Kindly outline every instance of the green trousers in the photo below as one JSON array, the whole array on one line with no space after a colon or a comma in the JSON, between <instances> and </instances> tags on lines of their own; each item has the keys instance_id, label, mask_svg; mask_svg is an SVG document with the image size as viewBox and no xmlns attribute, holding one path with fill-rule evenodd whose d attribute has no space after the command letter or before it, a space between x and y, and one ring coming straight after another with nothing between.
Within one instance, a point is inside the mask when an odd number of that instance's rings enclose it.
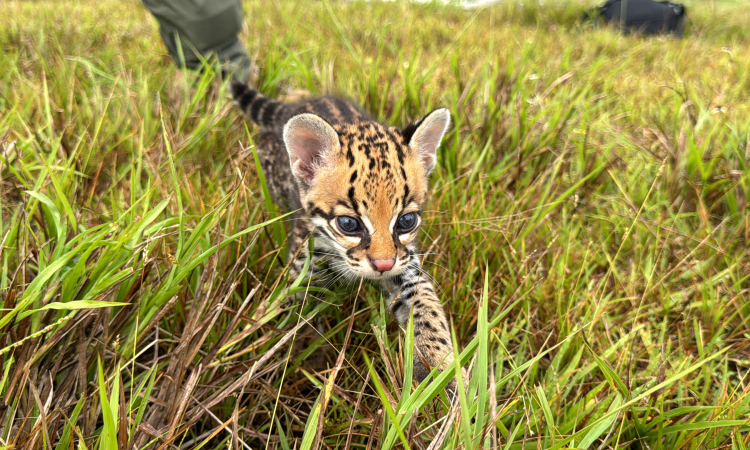
<instances>
[{"instance_id":1,"label":"green trousers","mask_svg":"<svg viewBox=\"0 0 750 450\"><path fill-rule=\"evenodd\" d=\"M224 71L230 72L239 80L246 81L251 73L252 62L244 46L239 42L238 37L243 25L243 13L241 0L142 0L145 7L152 13L159 23L160 34L173 61L180 66L184 63L188 69L200 69L204 66L201 58L211 61L215 57L222 65Z\"/></svg>"}]
</instances>

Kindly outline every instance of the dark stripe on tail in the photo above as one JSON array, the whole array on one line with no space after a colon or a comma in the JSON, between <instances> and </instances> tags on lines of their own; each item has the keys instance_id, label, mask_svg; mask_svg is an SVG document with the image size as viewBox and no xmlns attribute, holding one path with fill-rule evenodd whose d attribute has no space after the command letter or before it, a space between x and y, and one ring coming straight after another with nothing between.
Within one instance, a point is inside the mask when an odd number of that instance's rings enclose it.
<instances>
[{"instance_id":1,"label":"dark stripe on tail","mask_svg":"<svg viewBox=\"0 0 750 450\"><path fill-rule=\"evenodd\" d=\"M258 125L270 127L274 125L274 121L277 114L284 104L264 96L244 83L233 80L230 86L231 92L236 104L238 105L245 115Z\"/></svg>"}]
</instances>

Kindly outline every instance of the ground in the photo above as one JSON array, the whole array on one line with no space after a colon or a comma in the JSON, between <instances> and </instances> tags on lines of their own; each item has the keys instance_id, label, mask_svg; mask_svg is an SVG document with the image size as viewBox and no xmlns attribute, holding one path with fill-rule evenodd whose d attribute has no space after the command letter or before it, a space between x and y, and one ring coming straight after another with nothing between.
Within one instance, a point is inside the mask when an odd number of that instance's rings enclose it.
<instances>
[{"instance_id":1,"label":"ground","mask_svg":"<svg viewBox=\"0 0 750 450\"><path fill-rule=\"evenodd\" d=\"M408 338L387 315L379 291L367 284L334 284L316 300L288 307L287 298L305 285L292 285L286 272L285 217L270 201L252 151L256 132L231 105L225 87L211 74L180 74L167 57L152 19L138 1L64 1L0 2L0 297L0 448L367 448L454 448L745 449L750 445L750 354L748 166L750 162L750 13L741 1L688 1L691 24L684 39L625 37L614 31L579 25L584 3L507 2L485 9L399 2L247 1L244 41L260 68L258 87L271 97L295 90L346 96L389 124L404 124L439 106L449 107L455 120L440 151L421 239L426 270L437 282L471 377L452 410L441 393L453 372L426 386L410 382Z\"/></svg>"}]
</instances>

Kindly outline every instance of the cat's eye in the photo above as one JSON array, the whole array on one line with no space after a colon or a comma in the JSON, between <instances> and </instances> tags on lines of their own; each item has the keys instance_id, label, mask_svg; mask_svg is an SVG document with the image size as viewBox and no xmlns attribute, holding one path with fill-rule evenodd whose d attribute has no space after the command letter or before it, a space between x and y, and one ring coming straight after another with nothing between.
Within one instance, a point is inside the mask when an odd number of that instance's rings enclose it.
<instances>
[{"instance_id":1,"label":"cat's eye","mask_svg":"<svg viewBox=\"0 0 750 450\"><path fill-rule=\"evenodd\" d=\"M348 235L355 235L360 233L362 228L358 219L350 216L338 216L336 219L336 223L340 231Z\"/></svg>"},{"instance_id":2,"label":"cat's eye","mask_svg":"<svg viewBox=\"0 0 750 450\"><path fill-rule=\"evenodd\" d=\"M397 224L397 231L403 233L411 231L416 227L418 221L417 218L417 214L412 212L413 213L408 213L403 215L398 219Z\"/></svg>"}]
</instances>

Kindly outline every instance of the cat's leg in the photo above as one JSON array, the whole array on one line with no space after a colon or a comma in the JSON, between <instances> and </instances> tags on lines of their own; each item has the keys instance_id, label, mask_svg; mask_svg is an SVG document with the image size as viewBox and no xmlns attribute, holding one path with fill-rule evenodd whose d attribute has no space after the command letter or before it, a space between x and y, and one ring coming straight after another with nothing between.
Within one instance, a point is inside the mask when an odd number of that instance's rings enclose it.
<instances>
[{"instance_id":1,"label":"cat's leg","mask_svg":"<svg viewBox=\"0 0 750 450\"><path fill-rule=\"evenodd\" d=\"M295 220L288 241L288 253L290 261L290 274L294 280L301 274L309 252L308 245L308 239L311 234L309 227L309 222L304 215L304 213L300 212L300 217ZM315 247L311 256L311 261L306 276L308 278L316 278L321 275L324 271L321 266L330 261L331 255L326 249L325 246L315 242Z\"/></svg>"},{"instance_id":2,"label":"cat's leg","mask_svg":"<svg viewBox=\"0 0 750 450\"><path fill-rule=\"evenodd\" d=\"M432 282L421 270L421 262L412 250L409 268L399 276L381 281L382 286L387 290L389 297L389 309L402 327L406 328L408 322L410 311L413 311L414 333L414 376L416 380L421 381L428 376L434 367L439 367L441 371L454 361L453 347L448 319ZM455 394L456 383L454 378L447 387L448 391ZM462 368L464 382L468 381L466 371Z\"/></svg>"}]
</instances>

